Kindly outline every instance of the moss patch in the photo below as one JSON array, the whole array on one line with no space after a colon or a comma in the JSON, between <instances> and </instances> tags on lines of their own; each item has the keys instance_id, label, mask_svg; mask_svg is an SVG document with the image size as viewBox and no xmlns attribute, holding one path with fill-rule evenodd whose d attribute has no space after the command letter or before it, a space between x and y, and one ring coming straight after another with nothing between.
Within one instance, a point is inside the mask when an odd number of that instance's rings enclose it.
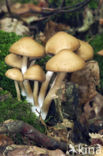
<instances>
[{"instance_id":1,"label":"moss patch","mask_svg":"<svg viewBox=\"0 0 103 156\"><path fill-rule=\"evenodd\" d=\"M0 97L3 97L4 95L4 100L1 101L0 99L0 122L2 122L9 119L20 120L21 120L30 124L34 126L34 127L42 132L44 132L45 129L44 128L40 123L40 121L36 117L34 113L32 113L30 107L31 107L30 104L29 104L25 101L19 101L15 98L12 97L8 91L0 90ZM5 95L9 95L8 96L8 97L6 96L6 99L5 96Z\"/></svg>"},{"instance_id":2,"label":"moss patch","mask_svg":"<svg viewBox=\"0 0 103 156\"><path fill-rule=\"evenodd\" d=\"M19 39L20 39L20 36L18 36L14 33L8 33L0 30L0 87L9 91L15 96L16 95L15 90L14 84L12 80L9 80L9 79L5 77L5 73L9 67L5 64L4 60L5 56L7 56L8 53L9 55L9 49L12 44Z\"/></svg>"}]
</instances>

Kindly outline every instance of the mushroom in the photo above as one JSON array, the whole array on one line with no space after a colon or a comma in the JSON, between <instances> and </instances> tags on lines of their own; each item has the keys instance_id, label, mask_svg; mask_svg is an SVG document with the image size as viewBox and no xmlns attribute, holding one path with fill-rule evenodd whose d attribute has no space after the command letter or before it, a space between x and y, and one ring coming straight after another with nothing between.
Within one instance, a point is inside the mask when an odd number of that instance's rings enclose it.
<instances>
[{"instance_id":1,"label":"mushroom","mask_svg":"<svg viewBox=\"0 0 103 156\"><path fill-rule=\"evenodd\" d=\"M92 59L94 54L94 51L91 45L87 42L79 40L80 42L80 47L76 52L80 57L86 61Z\"/></svg>"},{"instance_id":2,"label":"mushroom","mask_svg":"<svg viewBox=\"0 0 103 156\"><path fill-rule=\"evenodd\" d=\"M21 100L20 91L18 84L18 82L22 82L23 81L23 77L22 74L19 69L15 68L14 68L7 70L7 72L5 74L8 78L14 80L14 82L17 94L17 99L20 101Z\"/></svg>"},{"instance_id":3,"label":"mushroom","mask_svg":"<svg viewBox=\"0 0 103 156\"><path fill-rule=\"evenodd\" d=\"M59 32L58 32L50 38L46 44L45 50L46 52L46 54L50 54L55 55L60 51L64 49L68 49L73 51L78 49L80 47L80 43L78 39L77 39L73 36L65 32L61 31ZM39 101L40 106L42 106L45 96L48 86L49 83L52 77L54 72L52 71L47 71L46 76L46 80L42 83L39 94L38 99L38 103Z\"/></svg>"},{"instance_id":4,"label":"mushroom","mask_svg":"<svg viewBox=\"0 0 103 156\"><path fill-rule=\"evenodd\" d=\"M27 67L27 61L28 57L39 58L43 56L44 56L45 52L44 54L44 47L38 43L30 37L24 37L22 38L16 42L10 47L9 51L15 54L23 56L22 68L21 69L24 76L25 71L26 73ZM31 103L34 103L33 98L31 87L28 80L24 80L23 84L24 84L25 89L27 93L27 101Z\"/></svg>"},{"instance_id":5,"label":"mushroom","mask_svg":"<svg viewBox=\"0 0 103 156\"><path fill-rule=\"evenodd\" d=\"M52 99L56 97L56 93L57 91L60 87L64 78L65 78L67 72L73 72L79 70L81 70L85 65L85 64L84 60L77 55L71 51L66 49L65 49L61 51L56 55L54 56L46 63L46 69L50 71L57 72L59 73L57 74L54 86L51 88L50 89L46 97L45 98L43 105L41 109L41 114L43 121L46 118Z\"/></svg>"},{"instance_id":6,"label":"mushroom","mask_svg":"<svg viewBox=\"0 0 103 156\"><path fill-rule=\"evenodd\" d=\"M56 54L60 51L64 49L68 49L73 51L77 50L80 46L80 43L78 39L71 35L65 32L61 31L59 32L58 32L49 39L46 45L46 46L45 50L46 48L46 53L48 53L48 52L55 55Z\"/></svg>"},{"instance_id":7,"label":"mushroom","mask_svg":"<svg viewBox=\"0 0 103 156\"><path fill-rule=\"evenodd\" d=\"M21 56L17 56L17 55L10 53L12 54L8 54L5 58L5 62L7 65L21 69L22 63L22 57ZM23 82L19 82L19 83L21 90L21 94L22 96L26 96L25 88L24 87Z\"/></svg>"},{"instance_id":8,"label":"mushroom","mask_svg":"<svg viewBox=\"0 0 103 156\"><path fill-rule=\"evenodd\" d=\"M24 79L29 80L34 80L33 96L34 98L34 106L32 107L32 111L36 113L36 115L39 115L40 111L40 108L38 102L38 81L41 82L45 81L45 74L43 70L39 65L36 64L28 68L26 72L24 74Z\"/></svg>"},{"instance_id":9,"label":"mushroom","mask_svg":"<svg viewBox=\"0 0 103 156\"><path fill-rule=\"evenodd\" d=\"M103 56L103 49L99 51L96 53L101 56Z\"/></svg>"}]
</instances>

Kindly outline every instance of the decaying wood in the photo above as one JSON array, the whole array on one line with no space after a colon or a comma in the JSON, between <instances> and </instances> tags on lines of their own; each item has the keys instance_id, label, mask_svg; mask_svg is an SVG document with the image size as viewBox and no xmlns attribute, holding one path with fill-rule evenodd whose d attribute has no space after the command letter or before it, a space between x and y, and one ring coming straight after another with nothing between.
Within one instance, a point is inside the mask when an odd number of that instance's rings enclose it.
<instances>
[{"instance_id":1,"label":"decaying wood","mask_svg":"<svg viewBox=\"0 0 103 156\"><path fill-rule=\"evenodd\" d=\"M62 151L66 151L67 149L67 144L63 142L56 141L56 140L49 137L44 134L40 133L40 132L30 125L26 123L22 122L24 121L14 120L8 120L6 121L2 124L0 124L0 134L7 133L12 133L10 134L17 133L21 133L22 135L27 137L32 140L38 145L44 147L48 149L53 149L51 150L57 149L61 149Z\"/></svg>"}]
</instances>

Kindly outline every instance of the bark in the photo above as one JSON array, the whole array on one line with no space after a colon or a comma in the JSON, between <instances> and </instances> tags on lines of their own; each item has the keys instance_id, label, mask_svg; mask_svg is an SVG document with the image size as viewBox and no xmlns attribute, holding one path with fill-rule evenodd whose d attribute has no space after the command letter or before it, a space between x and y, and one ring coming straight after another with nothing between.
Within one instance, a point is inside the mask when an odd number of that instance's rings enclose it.
<instances>
[{"instance_id":1,"label":"bark","mask_svg":"<svg viewBox=\"0 0 103 156\"><path fill-rule=\"evenodd\" d=\"M54 139L49 137L44 134L43 134L30 125L26 123L22 122L24 121L14 120L8 120L6 121L2 124L0 124L0 134L7 133L12 133L10 134L17 133L21 133L22 135L27 137L32 140L38 145L44 147L48 149L54 150L55 149L61 149L62 151L66 151L67 149L67 144L63 142L60 142Z\"/></svg>"}]
</instances>

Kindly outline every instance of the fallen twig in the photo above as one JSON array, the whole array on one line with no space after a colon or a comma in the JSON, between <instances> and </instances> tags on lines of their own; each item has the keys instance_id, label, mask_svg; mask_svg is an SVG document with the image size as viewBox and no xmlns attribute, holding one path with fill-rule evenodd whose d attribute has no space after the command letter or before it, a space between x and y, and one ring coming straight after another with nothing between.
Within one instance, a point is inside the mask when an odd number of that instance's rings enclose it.
<instances>
[{"instance_id":1,"label":"fallen twig","mask_svg":"<svg viewBox=\"0 0 103 156\"><path fill-rule=\"evenodd\" d=\"M56 141L55 139L49 137L35 129L34 127L28 124L23 122L24 121L14 120L8 120L6 121L2 124L0 124L0 134L7 133L21 133L22 135L27 137L32 140L38 145L44 147L48 149L61 149L62 151L66 151L67 149L67 144L63 142Z\"/></svg>"}]
</instances>

